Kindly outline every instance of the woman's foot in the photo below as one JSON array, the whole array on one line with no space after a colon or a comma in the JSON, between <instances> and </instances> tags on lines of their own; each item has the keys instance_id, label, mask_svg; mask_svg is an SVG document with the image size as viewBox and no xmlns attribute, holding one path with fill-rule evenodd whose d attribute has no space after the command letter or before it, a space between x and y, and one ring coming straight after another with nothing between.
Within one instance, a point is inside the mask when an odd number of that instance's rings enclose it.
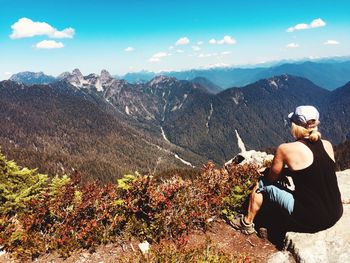
<instances>
[{"instance_id":1,"label":"woman's foot","mask_svg":"<svg viewBox=\"0 0 350 263\"><path fill-rule=\"evenodd\" d=\"M257 232L255 230L254 227L254 223L246 223L244 219L244 215L240 214L230 221L229 219L229 224L235 229L243 233L244 234L249 235Z\"/></svg>"}]
</instances>

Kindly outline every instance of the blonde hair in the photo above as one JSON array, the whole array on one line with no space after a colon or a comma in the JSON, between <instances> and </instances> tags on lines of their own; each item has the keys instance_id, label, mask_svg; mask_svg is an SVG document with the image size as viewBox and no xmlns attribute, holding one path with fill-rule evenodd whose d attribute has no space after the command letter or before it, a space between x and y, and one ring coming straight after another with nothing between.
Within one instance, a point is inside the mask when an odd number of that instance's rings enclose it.
<instances>
[{"instance_id":1,"label":"blonde hair","mask_svg":"<svg viewBox=\"0 0 350 263\"><path fill-rule=\"evenodd\" d=\"M312 141L314 142L317 141L321 139L321 134L318 130L317 126L308 128L303 127L298 125L293 122L291 124L291 133L292 135L295 139L308 138Z\"/></svg>"}]
</instances>

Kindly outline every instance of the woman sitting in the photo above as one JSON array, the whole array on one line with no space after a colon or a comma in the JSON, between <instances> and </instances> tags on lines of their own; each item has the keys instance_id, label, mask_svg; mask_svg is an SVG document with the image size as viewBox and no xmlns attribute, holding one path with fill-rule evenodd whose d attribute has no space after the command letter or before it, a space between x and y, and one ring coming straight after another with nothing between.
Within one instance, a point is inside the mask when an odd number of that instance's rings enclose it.
<instances>
[{"instance_id":1,"label":"woman sitting","mask_svg":"<svg viewBox=\"0 0 350 263\"><path fill-rule=\"evenodd\" d=\"M265 201L268 201L275 204L283 211L287 219L286 231L291 230L302 232L316 232L331 227L339 220L343 213L343 209L335 171L334 153L331 143L325 140L321 140L321 135L318 131L319 119L319 113L315 107L311 106L299 106L291 113L288 116L291 123L291 133L296 140L295 142L281 144L277 149L272 164L271 168L266 170L253 190L250 197L248 210L246 215L241 215L230 222L234 228L246 234L251 234L255 232L253 221ZM286 173L293 178L295 190L291 191L284 187L279 182Z\"/></svg>"}]
</instances>

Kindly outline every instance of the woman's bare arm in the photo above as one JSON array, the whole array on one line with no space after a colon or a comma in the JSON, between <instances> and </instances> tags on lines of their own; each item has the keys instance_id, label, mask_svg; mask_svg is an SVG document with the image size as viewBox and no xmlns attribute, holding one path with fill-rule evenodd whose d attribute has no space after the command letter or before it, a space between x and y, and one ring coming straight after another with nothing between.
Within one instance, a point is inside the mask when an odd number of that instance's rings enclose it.
<instances>
[{"instance_id":1,"label":"woman's bare arm","mask_svg":"<svg viewBox=\"0 0 350 263\"><path fill-rule=\"evenodd\" d=\"M270 167L269 172L266 177L268 181L273 182L277 181L279 178L281 173L282 173L284 166L284 150L285 146L286 145L282 144L276 149L276 151L272 164L271 169Z\"/></svg>"}]
</instances>

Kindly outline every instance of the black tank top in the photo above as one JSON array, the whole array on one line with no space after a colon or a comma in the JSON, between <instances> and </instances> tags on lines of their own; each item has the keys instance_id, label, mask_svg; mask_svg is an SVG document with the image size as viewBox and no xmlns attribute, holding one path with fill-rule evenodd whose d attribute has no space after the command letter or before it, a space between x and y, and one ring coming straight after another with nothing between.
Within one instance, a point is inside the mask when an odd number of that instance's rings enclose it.
<instances>
[{"instance_id":1,"label":"black tank top","mask_svg":"<svg viewBox=\"0 0 350 263\"><path fill-rule=\"evenodd\" d=\"M337 182L337 178L335 172L335 164L324 149L322 141L312 142L307 139L301 141L312 151L314 159L311 165L304 169L296 171L290 171L295 187L294 197L295 201L294 209L291 218L291 228L296 228L298 231L313 232L319 231L333 226L339 219L342 216L343 210L340 193Z\"/></svg>"}]
</instances>

